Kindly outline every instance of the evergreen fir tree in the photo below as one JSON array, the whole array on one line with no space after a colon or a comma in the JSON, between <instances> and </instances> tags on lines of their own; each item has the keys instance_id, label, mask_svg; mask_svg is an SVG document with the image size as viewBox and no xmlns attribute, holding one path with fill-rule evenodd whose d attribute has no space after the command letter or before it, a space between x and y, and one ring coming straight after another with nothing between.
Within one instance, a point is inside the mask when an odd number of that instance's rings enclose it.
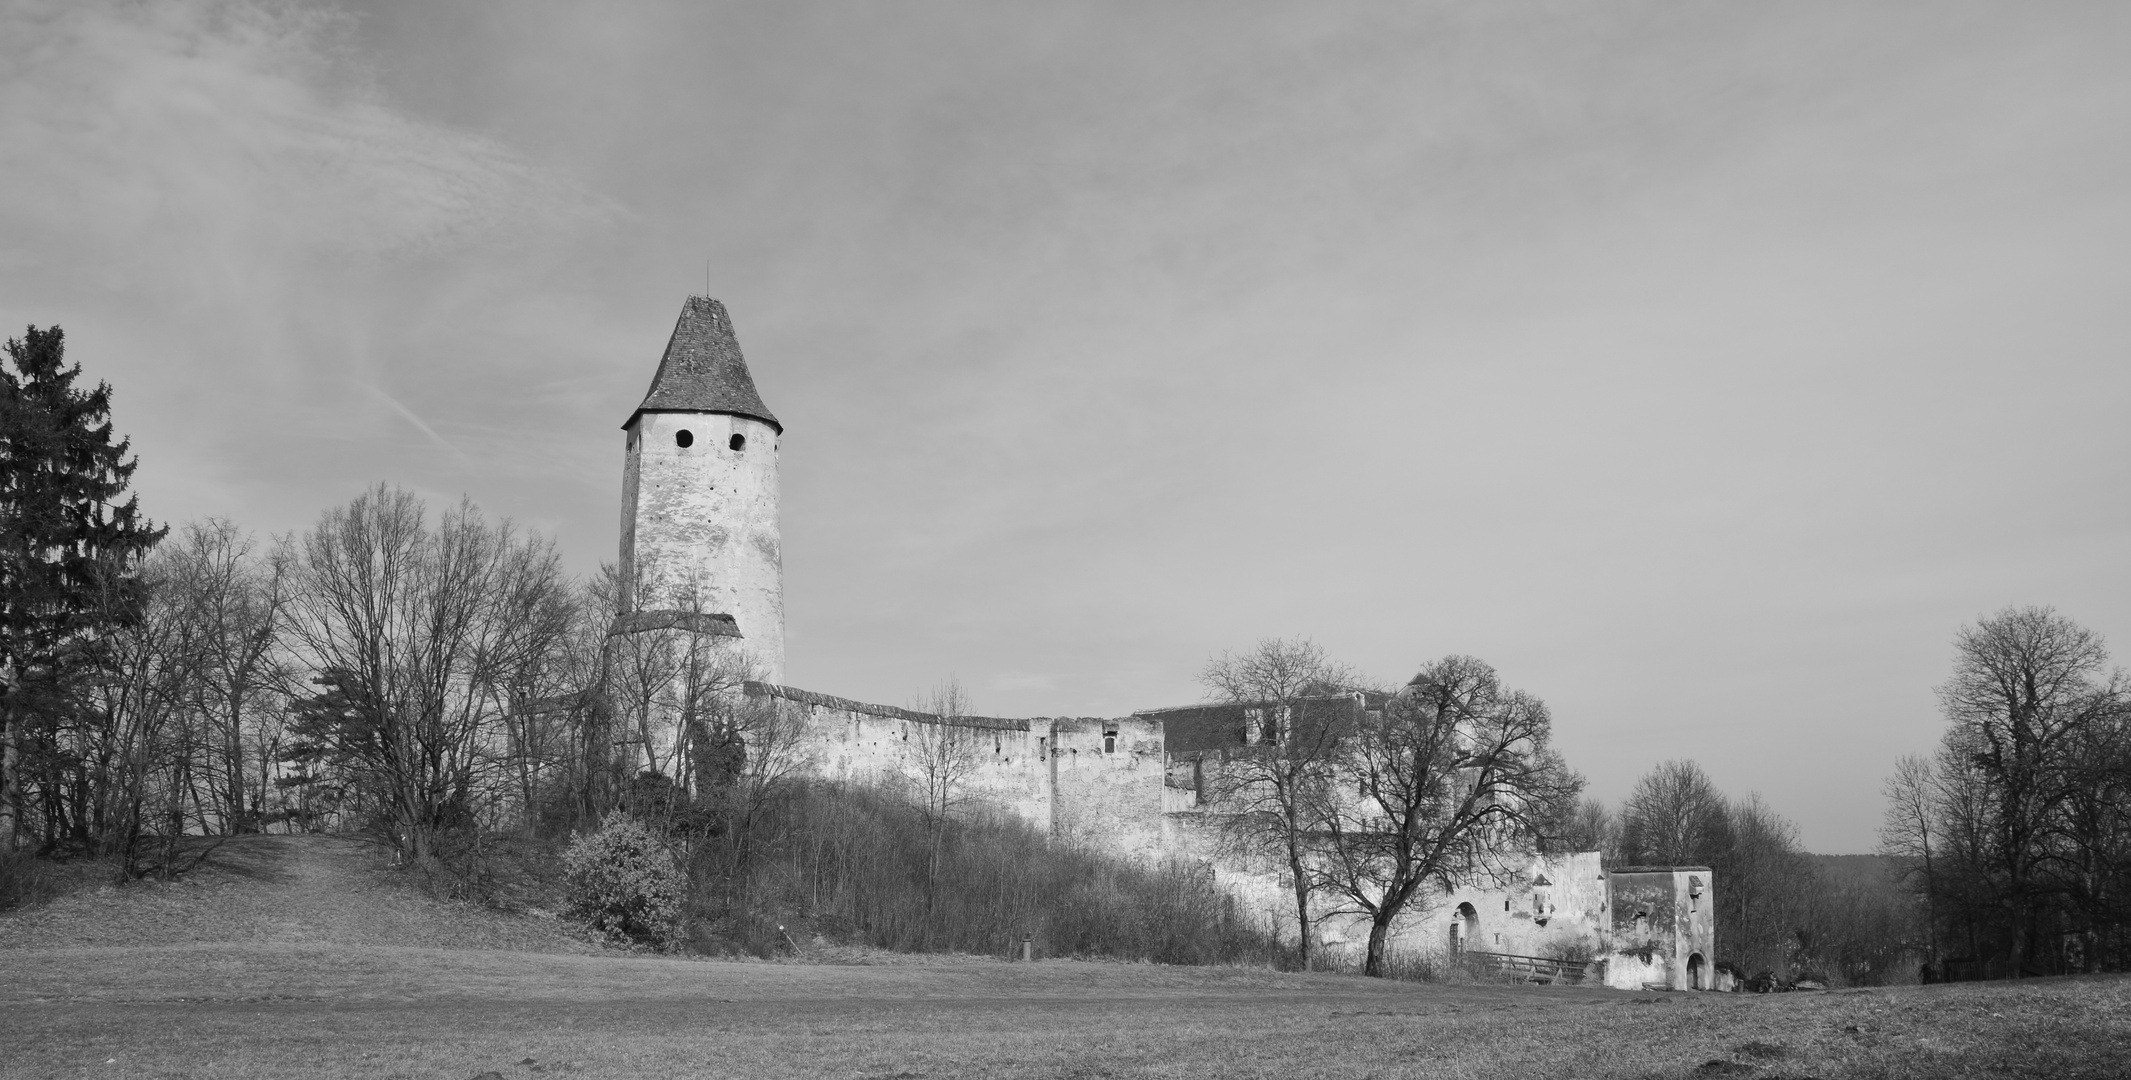
<instances>
[{"instance_id":1,"label":"evergreen fir tree","mask_svg":"<svg viewBox=\"0 0 2131 1080\"><path fill-rule=\"evenodd\" d=\"M139 587L133 569L167 531L145 520L127 489L138 460L128 460L129 440L112 440L109 384L99 382L93 390L77 389L80 367L65 365L63 330L30 326L23 337L5 342L6 364L0 366L0 726L0 845L14 846L22 840L24 771L36 761L50 760L51 738L64 708L59 692L81 647L119 620ZM54 840L54 822L46 821L46 841Z\"/></svg>"}]
</instances>

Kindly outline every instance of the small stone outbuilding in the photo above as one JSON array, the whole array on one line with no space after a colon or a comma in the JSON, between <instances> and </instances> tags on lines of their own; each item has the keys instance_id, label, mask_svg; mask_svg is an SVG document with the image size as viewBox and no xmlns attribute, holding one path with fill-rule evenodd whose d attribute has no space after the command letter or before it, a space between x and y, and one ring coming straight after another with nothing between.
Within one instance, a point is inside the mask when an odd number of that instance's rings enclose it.
<instances>
[{"instance_id":1,"label":"small stone outbuilding","mask_svg":"<svg viewBox=\"0 0 2131 1080\"><path fill-rule=\"evenodd\" d=\"M1715 965L1714 877L1709 868L1698 866L1625 866L1611 869L1606 874L1610 909L1605 985L1621 989L1661 988L1687 990L1719 989Z\"/></svg>"}]
</instances>

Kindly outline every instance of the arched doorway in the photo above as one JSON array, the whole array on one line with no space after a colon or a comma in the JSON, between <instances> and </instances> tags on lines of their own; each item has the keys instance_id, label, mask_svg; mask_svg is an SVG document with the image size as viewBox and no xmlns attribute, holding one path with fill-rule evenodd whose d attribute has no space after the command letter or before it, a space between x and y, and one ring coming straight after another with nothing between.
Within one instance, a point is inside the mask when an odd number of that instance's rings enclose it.
<instances>
[{"instance_id":1,"label":"arched doorway","mask_svg":"<svg viewBox=\"0 0 2131 1080\"><path fill-rule=\"evenodd\" d=\"M1694 953L1688 958L1687 967L1689 985L1692 990L1702 990L1709 989L1705 962L1703 956L1699 953Z\"/></svg>"},{"instance_id":2,"label":"arched doorway","mask_svg":"<svg viewBox=\"0 0 2131 1080\"><path fill-rule=\"evenodd\" d=\"M1478 922L1476 909L1469 903L1461 903L1455 911L1449 930L1449 946L1452 953L1462 952L1478 941Z\"/></svg>"}]
</instances>

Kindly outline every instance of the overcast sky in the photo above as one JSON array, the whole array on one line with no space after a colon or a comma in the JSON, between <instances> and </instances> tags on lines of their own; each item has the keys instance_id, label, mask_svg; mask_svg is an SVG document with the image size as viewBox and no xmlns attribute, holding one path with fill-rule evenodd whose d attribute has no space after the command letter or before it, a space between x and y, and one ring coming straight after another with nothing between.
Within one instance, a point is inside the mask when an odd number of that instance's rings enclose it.
<instances>
[{"instance_id":1,"label":"overcast sky","mask_svg":"<svg viewBox=\"0 0 2131 1080\"><path fill-rule=\"evenodd\" d=\"M145 509L162 521L222 514L264 534L299 529L377 480L484 507L556 537L576 572L615 558L623 434L687 294L725 300L764 398L787 426L782 455L790 682L894 705L952 673L992 715L1104 715L1192 701L1211 653L1299 634L1387 682L1444 653L1473 653L1552 705L1561 748L1608 800L1660 759L1693 757L1730 793L1761 792L1821 852L1869 851L1894 759L1932 747L1955 628L2008 604L2049 603L2131 652L2131 5L936 4L0 2L0 324L62 324L74 360L113 385Z\"/></svg>"}]
</instances>

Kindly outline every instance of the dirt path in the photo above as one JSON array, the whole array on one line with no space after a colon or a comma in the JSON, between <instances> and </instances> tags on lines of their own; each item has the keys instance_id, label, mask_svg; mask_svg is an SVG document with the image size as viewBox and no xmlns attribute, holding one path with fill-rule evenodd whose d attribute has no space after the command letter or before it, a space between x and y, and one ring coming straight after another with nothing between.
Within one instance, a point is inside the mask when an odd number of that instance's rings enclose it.
<instances>
[{"instance_id":1,"label":"dirt path","mask_svg":"<svg viewBox=\"0 0 2131 1080\"><path fill-rule=\"evenodd\" d=\"M224 841L197 868L172 883L144 882L77 893L31 911L0 916L0 950L91 946L180 945L211 943L378 945L569 952L594 951L567 936L555 919L511 915L462 904L439 902L410 887L406 879L390 870L380 849L361 841L327 836L247 836Z\"/></svg>"}]
</instances>

